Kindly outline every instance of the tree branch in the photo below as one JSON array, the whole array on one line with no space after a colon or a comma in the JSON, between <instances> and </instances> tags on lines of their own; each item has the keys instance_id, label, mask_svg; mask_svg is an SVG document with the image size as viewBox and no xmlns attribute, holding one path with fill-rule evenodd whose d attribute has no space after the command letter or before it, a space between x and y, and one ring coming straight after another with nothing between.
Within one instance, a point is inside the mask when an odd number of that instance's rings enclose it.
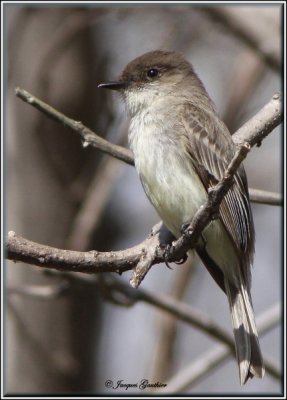
<instances>
[{"instance_id":1,"label":"tree branch","mask_svg":"<svg viewBox=\"0 0 287 400\"><path fill-rule=\"evenodd\" d=\"M81 123L83 122L73 120L31 94L25 90L21 88L17 87L15 91L16 96L23 100L45 114L51 119L62 124L70 128L79 134L83 140L83 146L86 147L89 145L91 145L96 148L113 156L114 157L123 161L130 165L134 165L134 160L132 154L130 150L118 145L110 143L110 142L104 139L94 132Z\"/></svg>"},{"instance_id":2,"label":"tree branch","mask_svg":"<svg viewBox=\"0 0 287 400\"><path fill-rule=\"evenodd\" d=\"M233 140L237 144L244 143L246 140L252 147L255 145L260 146L263 139L276 127L281 123L283 119L282 106L282 97L280 93L276 93L266 105L261 109L247 122L232 135Z\"/></svg>"},{"instance_id":3,"label":"tree branch","mask_svg":"<svg viewBox=\"0 0 287 400\"><path fill-rule=\"evenodd\" d=\"M64 271L74 271L90 273L107 272L114 272L121 273L128 270L134 269L130 284L137 288L152 265L168 261L178 261L183 258L186 252L196 244L202 231L206 227L210 220L218 215L219 205L232 184L234 174L252 146L257 145L279 124L282 118L280 94L276 94L267 105L232 136L238 144L238 148L226 171L222 180L208 192L208 200L197 212L188 228L180 238L173 243L167 256L165 246L169 241L161 223L153 229L153 233L139 245L126 250L114 252L99 252L95 251L81 252L62 250L38 244L17 236L14 232L10 232L6 245L8 259L25 262L43 267L56 269ZM80 122L72 120L22 89L16 88L16 95L43 112L51 118L68 126L80 134L84 141L128 163L133 165L133 157L128 150L108 142L92 132Z\"/></svg>"},{"instance_id":4,"label":"tree branch","mask_svg":"<svg viewBox=\"0 0 287 400\"><path fill-rule=\"evenodd\" d=\"M140 244L126 250L119 251L103 252L94 251L84 252L59 249L34 242L17 235L12 231L8 232L8 237L6 243L7 259L15 261L19 261L41 267L65 271L90 273L111 272L121 273L125 271L130 270L139 264L142 260L147 258L147 255L151 248L154 250L161 242L159 238L162 227L160 223L154 227L159 230L151 235ZM155 259L158 262L163 261L159 259Z\"/></svg>"}]
</instances>

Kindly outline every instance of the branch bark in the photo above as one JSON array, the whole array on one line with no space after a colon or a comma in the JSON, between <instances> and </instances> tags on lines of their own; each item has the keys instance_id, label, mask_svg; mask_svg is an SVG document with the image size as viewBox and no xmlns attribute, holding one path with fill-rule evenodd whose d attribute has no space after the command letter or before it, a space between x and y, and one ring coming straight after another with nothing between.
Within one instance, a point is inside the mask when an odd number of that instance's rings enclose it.
<instances>
[{"instance_id":1,"label":"branch bark","mask_svg":"<svg viewBox=\"0 0 287 400\"><path fill-rule=\"evenodd\" d=\"M61 124L70 128L79 134L83 140L83 146L86 147L89 145L91 145L96 148L113 156L114 157L123 161L130 165L134 165L134 160L132 154L130 150L118 145L110 143L110 142L104 139L80 122L70 118L65 115L39 99L25 90L21 88L17 87L15 90L16 97L17 96L43 113L53 120Z\"/></svg>"},{"instance_id":2,"label":"branch bark","mask_svg":"<svg viewBox=\"0 0 287 400\"><path fill-rule=\"evenodd\" d=\"M253 147L255 145L260 146L263 139L276 127L281 123L283 119L282 108L282 97L280 93L275 93L269 102L261 109L247 122L232 135L232 138L237 145L246 141Z\"/></svg>"},{"instance_id":3,"label":"branch bark","mask_svg":"<svg viewBox=\"0 0 287 400\"><path fill-rule=\"evenodd\" d=\"M131 269L138 265L143 258L145 258L149 248L155 249L160 243L159 236L159 232L150 236L140 244L126 250L119 251L103 252L94 251L84 252L59 249L34 242L17 235L13 231L9 231L6 243L7 259L15 261L19 261L41 267L65 271L89 273L112 272L121 273ZM160 259L154 261L160 262Z\"/></svg>"}]
</instances>

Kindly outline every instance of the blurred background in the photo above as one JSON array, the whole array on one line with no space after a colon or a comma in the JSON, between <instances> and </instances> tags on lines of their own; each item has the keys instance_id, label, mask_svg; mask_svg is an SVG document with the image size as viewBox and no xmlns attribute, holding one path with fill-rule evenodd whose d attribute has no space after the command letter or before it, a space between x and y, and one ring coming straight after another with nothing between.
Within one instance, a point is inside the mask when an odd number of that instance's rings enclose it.
<instances>
[{"instance_id":1,"label":"blurred background","mask_svg":"<svg viewBox=\"0 0 287 400\"><path fill-rule=\"evenodd\" d=\"M96 89L99 83L115 79L128 62L145 52L157 49L181 51L192 64L215 103L219 113L232 133L264 106L281 87L281 4L242 7L241 5L222 7L186 4L153 5L127 4L100 4L73 6L4 4L5 194L6 213L5 234L10 230L31 240L56 247L78 250L114 250L127 248L142 241L159 219L145 196L134 168L89 147L85 148L77 134L54 122L16 97L14 92L15 86L20 86L72 118L81 121L100 135L115 143L126 145L128 118L118 94ZM109 283L112 277L128 283L130 272L118 277L107 274L88 278L82 274L65 275L42 270L36 267L7 262L4 276L6 284L4 338L5 392L17 394L78 394L110 395L149 394L148 389L107 388L104 383L110 379L115 387L120 379L125 384L138 384L143 379L167 384L167 391L172 393L218 395L223 394L278 395L282 390L280 376L282 369L282 327L279 321L261 337L262 352L274 369L261 380L254 379L240 388L237 363L231 356L203 372L199 379L193 373L199 365L212 364L209 357L220 345L205 333L144 302L133 303L128 297L112 291ZM141 288L185 302L206 315L231 334L231 326L227 300L196 256L183 266L173 265L171 271L163 265L153 267L143 282ZM258 324L263 314L280 307L282 297L282 207L252 203L256 235L256 255L254 260L252 295ZM282 132L280 126L248 155L245 165L251 188L281 192L282 170ZM191 368L184 383L171 387L172 378L184 375L186 368Z\"/></svg>"}]
</instances>

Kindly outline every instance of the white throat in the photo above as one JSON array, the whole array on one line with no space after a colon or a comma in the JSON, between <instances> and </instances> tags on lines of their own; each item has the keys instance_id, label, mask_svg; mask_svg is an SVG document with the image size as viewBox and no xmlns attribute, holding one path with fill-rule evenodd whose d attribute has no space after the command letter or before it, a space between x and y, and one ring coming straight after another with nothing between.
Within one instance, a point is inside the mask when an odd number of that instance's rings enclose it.
<instances>
[{"instance_id":1,"label":"white throat","mask_svg":"<svg viewBox=\"0 0 287 400\"><path fill-rule=\"evenodd\" d=\"M124 93L127 109L131 117L133 117L137 114L145 111L150 106L155 104L159 98L160 93L157 86L150 86L148 90L145 88L140 88L133 90L128 90Z\"/></svg>"}]
</instances>

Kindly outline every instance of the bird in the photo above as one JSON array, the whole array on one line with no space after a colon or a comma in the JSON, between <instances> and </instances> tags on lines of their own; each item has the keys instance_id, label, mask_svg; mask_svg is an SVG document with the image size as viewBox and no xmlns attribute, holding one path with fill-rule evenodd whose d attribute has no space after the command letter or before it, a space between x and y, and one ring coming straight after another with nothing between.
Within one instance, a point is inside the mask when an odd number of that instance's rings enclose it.
<instances>
[{"instance_id":1,"label":"bird","mask_svg":"<svg viewBox=\"0 0 287 400\"><path fill-rule=\"evenodd\" d=\"M192 65L180 52L156 50L144 54L129 62L117 80L97 85L101 87L118 91L124 100L130 119L128 140L135 159L135 166L145 193L166 226L177 239L181 236L183 227L190 222L197 211L207 200L208 193L224 176L225 171L236 151L236 146L228 129L219 116L202 82L196 73ZM251 296L251 268L254 256L255 240L254 223L249 199L247 177L242 164L234 175L233 184L220 204L218 218L211 221L203 231L195 249L199 257L214 280L227 296L228 300L235 342L235 348L239 371L240 385L245 384L250 377L263 378L265 370L255 320Z\"/></svg>"}]
</instances>

